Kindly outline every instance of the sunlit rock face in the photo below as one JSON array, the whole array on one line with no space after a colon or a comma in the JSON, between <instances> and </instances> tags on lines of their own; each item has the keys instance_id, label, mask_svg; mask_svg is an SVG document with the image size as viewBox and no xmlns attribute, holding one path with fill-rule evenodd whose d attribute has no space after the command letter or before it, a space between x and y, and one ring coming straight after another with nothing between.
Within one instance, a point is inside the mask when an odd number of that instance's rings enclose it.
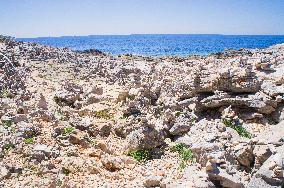
<instances>
[{"instance_id":1,"label":"sunlit rock face","mask_svg":"<svg viewBox=\"0 0 284 188\"><path fill-rule=\"evenodd\" d=\"M0 125L0 187L46 187L60 184L67 187L101 187L105 186L116 187L149 187L154 186L171 187L258 187L275 187L283 185L283 165L281 161L283 157L284 77L284 45L278 45L262 50L248 50L230 51L205 56L191 56L186 58L170 57L146 57L130 55L123 55L119 57L104 54L94 50L78 52L30 43L18 42L8 39L0 41Z\"/></svg>"}]
</instances>

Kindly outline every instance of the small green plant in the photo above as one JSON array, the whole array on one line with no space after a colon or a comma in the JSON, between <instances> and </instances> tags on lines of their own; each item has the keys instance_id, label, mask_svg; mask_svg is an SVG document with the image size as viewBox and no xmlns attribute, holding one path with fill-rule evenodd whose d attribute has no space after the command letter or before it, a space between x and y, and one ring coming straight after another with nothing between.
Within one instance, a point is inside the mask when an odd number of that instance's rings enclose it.
<instances>
[{"instance_id":1,"label":"small green plant","mask_svg":"<svg viewBox=\"0 0 284 188\"><path fill-rule=\"evenodd\" d=\"M34 138L32 137L30 138L25 138L24 141L25 144L33 144L34 142Z\"/></svg>"},{"instance_id":2,"label":"small green plant","mask_svg":"<svg viewBox=\"0 0 284 188\"><path fill-rule=\"evenodd\" d=\"M2 120L2 123L3 127L7 129L8 128L12 126L13 122L12 120Z\"/></svg>"},{"instance_id":3,"label":"small green plant","mask_svg":"<svg viewBox=\"0 0 284 188\"><path fill-rule=\"evenodd\" d=\"M11 143L6 143L8 144L4 144L2 147L2 149L8 151L13 148L15 148L15 145Z\"/></svg>"},{"instance_id":4,"label":"small green plant","mask_svg":"<svg viewBox=\"0 0 284 188\"><path fill-rule=\"evenodd\" d=\"M113 117L114 116L110 114L108 109L103 109L105 110L102 110L95 112L95 117L105 119L112 119Z\"/></svg>"},{"instance_id":5,"label":"small green plant","mask_svg":"<svg viewBox=\"0 0 284 188\"><path fill-rule=\"evenodd\" d=\"M16 133L16 128L14 127L12 127L11 130L12 133Z\"/></svg>"},{"instance_id":6,"label":"small green plant","mask_svg":"<svg viewBox=\"0 0 284 188\"><path fill-rule=\"evenodd\" d=\"M177 111L176 113L175 111L175 116L178 117L183 113L179 111Z\"/></svg>"},{"instance_id":7,"label":"small green plant","mask_svg":"<svg viewBox=\"0 0 284 188\"><path fill-rule=\"evenodd\" d=\"M7 89L3 89L1 92L0 97L3 98L12 98L12 96L11 92Z\"/></svg>"},{"instance_id":8,"label":"small green plant","mask_svg":"<svg viewBox=\"0 0 284 188\"><path fill-rule=\"evenodd\" d=\"M135 98L135 96L134 95L130 95L126 97L130 100L134 100Z\"/></svg>"},{"instance_id":9,"label":"small green plant","mask_svg":"<svg viewBox=\"0 0 284 188\"><path fill-rule=\"evenodd\" d=\"M179 165L179 169L183 170L185 168L188 161L193 161L194 159L194 155L191 149L188 148L185 144L181 143L180 143L178 144L177 144L171 148L172 153L173 152L177 152L179 155L180 161L181 161Z\"/></svg>"},{"instance_id":10,"label":"small green plant","mask_svg":"<svg viewBox=\"0 0 284 188\"><path fill-rule=\"evenodd\" d=\"M129 153L129 156L133 157L134 159L140 162L144 162L150 159L151 158L151 154L150 150L146 150L147 149L143 150L139 150L133 151Z\"/></svg>"},{"instance_id":11,"label":"small green plant","mask_svg":"<svg viewBox=\"0 0 284 188\"><path fill-rule=\"evenodd\" d=\"M57 179L56 182L56 186L61 187L63 183L60 179Z\"/></svg>"},{"instance_id":12,"label":"small green plant","mask_svg":"<svg viewBox=\"0 0 284 188\"><path fill-rule=\"evenodd\" d=\"M34 174L40 177L42 177L44 174L44 169L41 167L34 166L31 170L35 173Z\"/></svg>"},{"instance_id":13,"label":"small green plant","mask_svg":"<svg viewBox=\"0 0 284 188\"><path fill-rule=\"evenodd\" d=\"M61 133L65 136L69 135L73 133L75 129L72 127L67 127L63 129L63 133Z\"/></svg>"},{"instance_id":14,"label":"small green plant","mask_svg":"<svg viewBox=\"0 0 284 188\"><path fill-rule=\"evenodd\" d=\"M197 121L197 118L193 116L192 115L191 122L194 123Z\"/></svg>"},{"instance_id":15,"label":"small green plant","mask_svg":"<svg viewBox=\"0 0 284 188\"><path fill-rule=\"evenodd\" d=\"M62 169L62 173L67 176L72 172L68 169L64 167Z\"/></svg>"},{"instance_id":16,"label":"small green plant","mask_svg":"<svg viewBox=\"0 0 284 188\"><path fill-rule=\"evenodd\" d=\"M90 142L93 146L97 145L97 140L94 138L90 138Z\"/></svg>"},{"instance_id":17,"label":"small green plant","mask_svg":"<svg viewBox=\"0 0 284 188\"><path fill-rule=\"evenodd\" d=\"M226 126L231 128L237 131L238 134L243 137L250 138L251 138L251 134L243 127L240 125L236 125L234 121L230 119L224 119L226 118L222 119L222 121Z\"/></svg>"},{"instance_id":18,"label":"small green plant","mask_svg":"<svg viewBox=\"0 0 284 188\"><path fill-rule=\"evenodd\" d=\"M122 117L119 118L122 119L128 119L129 116L131 116L127 113L123 113Z\"/></svg>"}]
</instances>

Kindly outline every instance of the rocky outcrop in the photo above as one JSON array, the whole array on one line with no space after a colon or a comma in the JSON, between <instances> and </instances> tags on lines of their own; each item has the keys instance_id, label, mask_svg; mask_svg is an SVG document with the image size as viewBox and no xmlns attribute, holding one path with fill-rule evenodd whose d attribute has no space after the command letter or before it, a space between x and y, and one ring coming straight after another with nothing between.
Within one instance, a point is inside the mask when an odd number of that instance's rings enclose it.
<instances>
[{"instance_id":1,"label":"rocky outcrop","mask_svg":"<svg viewBox=\"0 0 284 188\"><path fill-rule=\"evenodd\" d=\"M93 50L81 52L55 48L32 43L25 43L6 39L0 42L0 176L0 187L89 187L277 187L281 187L283 183L283 145L284 127L283 121L284 48L282 44L267 49L226 51L202 57L192 56L183 58L173 57L146 57L127 55L116 57Z\"/></svg>"}]
</instances>

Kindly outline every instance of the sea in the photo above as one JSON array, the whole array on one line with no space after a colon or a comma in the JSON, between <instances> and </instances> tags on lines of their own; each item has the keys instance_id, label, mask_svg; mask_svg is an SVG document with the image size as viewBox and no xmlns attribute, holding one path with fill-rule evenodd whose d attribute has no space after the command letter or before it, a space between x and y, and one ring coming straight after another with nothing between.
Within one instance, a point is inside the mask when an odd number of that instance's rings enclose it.
<instances>
[{"instance_id":1,"label":"sea","mask_svg":"<svg viewBox=\"0 0 284 188\"><path fill-rule=\"evenodd\" d=\"M221 52L225 50L232 49L236 50L245 48L248 49L262 49L277 44L284 43L284 35L229 35L207 34L133 34L129 35L100 35L78 36L47 37L29 38L17 38L17 40L22 41L34 42L55 47L65 47L81 51L91 49L96 49L113 55L130 54L149 56L181 56L183 57L191 55L207 55L212 53Z\"/></svg>"}]
</instances>

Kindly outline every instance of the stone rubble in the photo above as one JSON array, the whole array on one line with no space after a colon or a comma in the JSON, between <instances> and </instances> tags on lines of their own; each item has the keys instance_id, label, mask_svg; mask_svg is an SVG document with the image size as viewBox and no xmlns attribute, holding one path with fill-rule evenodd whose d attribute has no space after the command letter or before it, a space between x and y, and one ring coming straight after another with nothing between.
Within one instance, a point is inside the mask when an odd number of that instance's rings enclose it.
<instances>
[{"instance_id":1,"label":"stone rubble","mask_svg":"<svg viewBox=\"0 0 284 188\"><path fill-rule=\"evenodd\" d=\"M34 43L19 42L1 37L0 43L0 187L167 187L227 187L231 188L254 187L283 187L284 128L284 45L280 44L264 49L226 51L206 56L190 56L185 58L171 57L146 57L130 55L113 56L94 50L79 52L63 48L55 48ZM186 147L194 155L193 159L184 159L190 154L172 151L175 146ZM143 151L148 151L151 157L141 161L135 161L140 157L145 157Z\"/></svg>"}]
</instances>

